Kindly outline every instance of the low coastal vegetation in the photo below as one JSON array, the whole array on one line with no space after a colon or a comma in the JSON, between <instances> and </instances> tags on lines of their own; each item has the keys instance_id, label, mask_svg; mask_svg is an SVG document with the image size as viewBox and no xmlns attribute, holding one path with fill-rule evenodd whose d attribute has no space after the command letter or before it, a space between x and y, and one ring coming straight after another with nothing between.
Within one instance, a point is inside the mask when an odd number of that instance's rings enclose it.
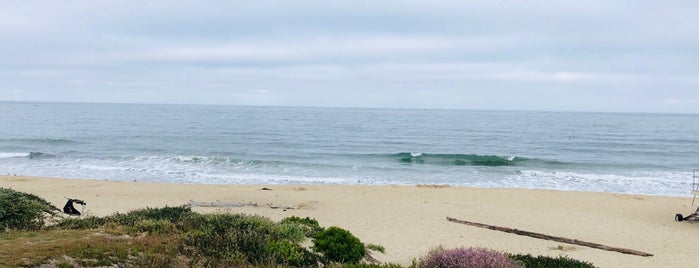
<instances>
[{"instance_id":1,"label":"low coastal vegetation","mask_svg":"<svg viewBox=\"0 0 699 268\"><path fill-rule=\"evenodd\" d=\"M372 255L386 250L383 246L363 243L349 231L336 226L324 228L315 219L292 216L276 222L264 217L239 214L201 214L193 212L189 206L157 208L147 208L105 217L66 218L59 216L59 210L41 198L33 195L0 188L0 267L90 267L107 266L130 267L316 267L320 266L339 267L378 267L395 268L403 266L396 264L378 264ZM468 248L446 249L440 247L434 249L421 258L415 259L410 267L595 267L591 264L563 257L555 258L526 255L510 255L483 248Z\"/></svg>"},{"instance_id":2,"label":"low coastal vegetation","mask_svg":"<svg viewBox=\"0 0 699 268\"><path fill-rule=\"evenodd\" d=\"M58 208L41 198L31 194L19 192L10 189L0 188L0 232L7 229L26 230L37 230L44 226L45 222L49 219L56 217L59 212Z\"/></svg>"}]
</instances>

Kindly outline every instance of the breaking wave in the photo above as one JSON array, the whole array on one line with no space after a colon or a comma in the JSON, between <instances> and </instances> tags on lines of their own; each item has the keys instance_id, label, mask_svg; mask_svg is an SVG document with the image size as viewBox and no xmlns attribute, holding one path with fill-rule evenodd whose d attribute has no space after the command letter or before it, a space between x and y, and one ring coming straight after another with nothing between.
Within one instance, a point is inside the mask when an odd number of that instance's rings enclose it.
<instances>
[{"instance_id":1,"label":"breaking wave","mask_svg":"<svg viewBox=\"0 0 699 268\"><path fill-rule=\"evenodd\" d=\"M477 154L435 154L409 152L406 152L389 155L403 163L449 166L513 166L532 160L527 158L514 156L479 155Z\"/></svg>"}]
</instances>

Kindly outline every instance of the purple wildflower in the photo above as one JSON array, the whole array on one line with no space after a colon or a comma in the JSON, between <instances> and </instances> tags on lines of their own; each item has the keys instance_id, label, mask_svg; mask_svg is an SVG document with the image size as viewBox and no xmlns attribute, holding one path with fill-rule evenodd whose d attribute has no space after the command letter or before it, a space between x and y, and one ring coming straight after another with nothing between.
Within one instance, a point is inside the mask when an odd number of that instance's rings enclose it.
<instances>
[{"instance_id":1,"label":"purple wildflower","mask_svg":"<svg viewBox=\"0 0 699 268\"><path fill-rule=\"evenodd\" d=\"M420 262L420 266L427 268L523 268L523 265L517 263L504 254L496 251L485 248L463 248L449 249L449 250L439 247L430 251Z\"/></svg>"}]
</instances>

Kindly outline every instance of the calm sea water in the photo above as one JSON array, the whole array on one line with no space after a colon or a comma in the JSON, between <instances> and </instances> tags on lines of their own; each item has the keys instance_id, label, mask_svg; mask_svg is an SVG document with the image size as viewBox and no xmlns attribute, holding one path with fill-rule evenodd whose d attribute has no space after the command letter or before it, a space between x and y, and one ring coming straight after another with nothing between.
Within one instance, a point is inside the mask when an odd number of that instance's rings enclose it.
<instances>
[{"instance_id":1,"label":"calm sea water","mask_svg":"<svg viewBox=\"0 0 699 268\"><path fill-rule=\"evenodd\" d=\"M226 184L276 184L283 183L306 184L447 184L459 186L532 188L685 196L689 194L692 170L699 167L699 115L473 111L461 110L419 110L198 106L159 105L17 103L0 102L0 173L7 174L181 183Z\"/></svg>"}]
</instances>

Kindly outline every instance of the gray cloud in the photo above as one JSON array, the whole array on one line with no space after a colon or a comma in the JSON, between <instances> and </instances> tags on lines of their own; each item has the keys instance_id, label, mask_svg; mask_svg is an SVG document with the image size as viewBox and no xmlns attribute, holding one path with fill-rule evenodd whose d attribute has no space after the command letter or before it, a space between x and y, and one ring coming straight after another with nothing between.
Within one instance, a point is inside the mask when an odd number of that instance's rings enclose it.
<instances>
[{"instance_id":1,"label":"gray cloud","mask_svg":"<svg viewBox=\"0 0 699 268\"><path fill-rule=\"evenodd\" d=\"M570 110L636 112L675 112L698 113L699 87L699 5L690 1L470 1L76 1L7 1L0 4L0 98L6 100L33 101L70 101L323 106L535 110Z\"/></svg>"}]
</instances>

